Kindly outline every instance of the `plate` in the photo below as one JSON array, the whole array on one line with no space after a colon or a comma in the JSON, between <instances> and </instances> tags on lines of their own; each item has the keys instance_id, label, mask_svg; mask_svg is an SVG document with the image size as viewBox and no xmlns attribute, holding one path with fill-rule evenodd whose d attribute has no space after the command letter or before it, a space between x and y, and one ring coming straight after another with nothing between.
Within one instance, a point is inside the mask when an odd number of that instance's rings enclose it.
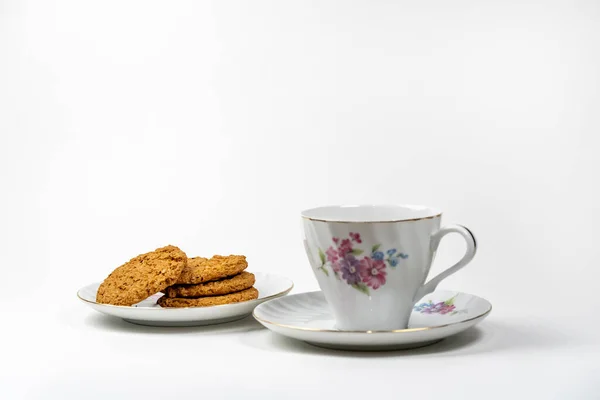
<instances>
[{"instance_id":1,"label":"plate","mask_svg":"<svg viewBox=\"0 0 600 400\"><path fill-rule=\"evenodd\" d=\"M267 273L255 272L256 281L254 286L259 292L258 299L237 303L206 307L163 308L156 304L157 299L161 297L161 292L153 295L143 301L132 306L119 306L104 304L96 302L96 294L100 283L91 284L80 289L77 294L78 298L93 309L104 314L119 318L132 323L151 326L194 326L218 324L238 320L250 315L256 306L266 301L284 296L292 290L293 282L289 279L279 275Z\"/></svg>"}]
</instances>

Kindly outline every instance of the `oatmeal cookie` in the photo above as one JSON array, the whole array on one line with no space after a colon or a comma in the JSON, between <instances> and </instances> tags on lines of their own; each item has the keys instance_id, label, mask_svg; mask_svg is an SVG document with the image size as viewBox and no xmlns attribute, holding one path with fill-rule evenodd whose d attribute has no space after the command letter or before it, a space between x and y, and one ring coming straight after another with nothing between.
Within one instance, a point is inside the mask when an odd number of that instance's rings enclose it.
<instances>
[{"instance_id":1,"label":"oatmeal cookie","mask_svg":"<svg viewBox=\"0 0 600 400\"><path fill-rule=\"evenodd\" d=\"M162 307L205 307L242 302L257 299L259 294L257 289L251 286L251 288L243 290L239 292L216 296L211 296L195 298L170 298L165 295L158 299L157 303Z\"/></svg>"},{"instance_id":2,"label":"oatmeal cookie","mask_svg":"<svg viewBox=\"0 0 600 400\"><path fill-rule=\"evenodd\" d=\"M185 253L175 246L166 246L151 252L139 255L116 269L103 281L97 292L96 301L100 303L127 306L135 304L164 289L175 283L187 264L187 257Z\"/></svg>"},{"instance_id":3,"label":"oatmeal cookie","mask_svg":"<svg viewBox=\"0 0 600 400\"><path fill-rule=\"evenodd\" d=\"M176 285L169 287L165 290L167 296L171 298L182 297L196 297L222 295L237 292L252 287L255 282L255 277L252 273L244 271L237 275L225 279L198 284L186 285Z\"/></svg>"},{"instance_id":4,"label":"oatmeal cookie","mask_svg":"<svg viewBox=\"0 0 600 400\"><path fill-rule=\"evenodd\" d=\"M175 283L179 284L197 284L221 279L238 274L247 268L248 264L245 256L237 255L224 256L216 255L209 259L200 257L196 257L188 259L188 264Z\"/></svg>"}]
</instances>

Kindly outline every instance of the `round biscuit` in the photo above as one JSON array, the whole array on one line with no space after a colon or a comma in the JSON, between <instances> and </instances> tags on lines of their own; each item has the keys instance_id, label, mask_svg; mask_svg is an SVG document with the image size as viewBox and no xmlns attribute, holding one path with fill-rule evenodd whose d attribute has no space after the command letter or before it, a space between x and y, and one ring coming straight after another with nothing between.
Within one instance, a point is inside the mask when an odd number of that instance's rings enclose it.
<instances>
[{"instance_id":1,"label":"round biscuit","mask_svg":"<svg viewBox=\"0 0 600 400\"><path fill-rule=\"evenodd\" d=\"M221 279L238 274L247 268L248 264L244 255L236 255L224 256L216 255L209 259L200 257L196 257L188 259L188 264L175 283L180 284L197 284Z\"/></svg>"},{"instance_id":2,"label":"round biscuit","mask_svg":"<svg viewBox=\"0 0 600 400\"><path fill-rule=\"evenodd\" d=\"M259 294L258 290L252 286L251 288L243 290L239 292L227 294L226 295L202 297L196 298L171 298L164 296L158 299L157 303L162 307L174 308L187 307L205 307L228 304L242 302L257 299Z\"/></svg>"},{"instance_id":3,"label":"round biscuit","mask_svg":"<svg viewBox=\"0 0 600 400\"><path fill-rule=\"evenodd\" d=\"M98 289L96 299L98 303L127 306L135 304L162 290L174 284L186 266L187 260L186 254L175 246L166 246L151 252L139 255L114 270L102 283Z\"/></svg>"},{"instance_id":4,"label":"round biscuit","mask_svg":"<svg viewBox=\"0 0 600 400\"><path fill-rule=\"evenodd\" d=\"M237 292L252 287L255 282L255 275L249 272L244 271L239 274L225 279L198 284L186 285L176 285L169 287L165 290L167 296L171 298L184 297L193 298L205 296L209 296L222 295Z\"/></svg>"}]
</instances>

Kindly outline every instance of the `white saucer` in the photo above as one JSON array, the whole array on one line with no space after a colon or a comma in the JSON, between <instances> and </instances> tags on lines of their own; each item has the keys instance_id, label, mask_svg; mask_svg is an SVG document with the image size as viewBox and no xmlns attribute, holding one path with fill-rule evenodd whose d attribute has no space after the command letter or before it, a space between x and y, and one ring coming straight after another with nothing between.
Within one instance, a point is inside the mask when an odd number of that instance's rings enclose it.
<instances>
[{"instance_id":1,"label":"white saucer","mask_svg":"<svg viewBox=\"0 0 600 400\"><path fill-rule=\"evenodd\" d=\"M259 292L259 299L231 304L207 307L163 308L156 304L156 300L163 295L158 293L133 306L118 306L96 303L96 295L99 283L91 284L80 289L77 294L80 299L95 310L105 314L121 318L129 322L142 325L157 326L193 326L217 324L241 319L251 314L255 307L265 301L283 296L290 292L293 287L293 282L287 278L278 275L258 272L254 273L256 278L254 286Z\"/></svg>"},{"instance_id":2,"label":"white saucer","mask_svg":"<svg viewBox=\"0 0 600 400\"><path fill-rule=\"evenodd\" d=\"M466 293L446 291L437 291L426 296L413 308L408 329L389 331L340 331L335 328L335 322L321 291L293 295L263 303L254 310L253 315L262 325L276 333L292 338L304 341L317 346L345 350L360 350L364 351L405 349L425 346L434 343L472 327L481 321L491 312L492 306L487 300Z\"/></svg>"}]
</instances>

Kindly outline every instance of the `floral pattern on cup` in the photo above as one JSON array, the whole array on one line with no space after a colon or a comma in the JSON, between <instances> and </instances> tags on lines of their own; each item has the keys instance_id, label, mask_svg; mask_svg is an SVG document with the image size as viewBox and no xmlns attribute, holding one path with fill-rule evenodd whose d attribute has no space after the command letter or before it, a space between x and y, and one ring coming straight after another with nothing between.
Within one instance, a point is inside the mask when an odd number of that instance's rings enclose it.
<instances>
[{"instance_id":1,"label":"floral pattern on cup","mask_svg":"<svg viewBox=\"0 0 600 400\"><path fill-rule=\"evenodd\" d=\"M414 311L419 312L423 314L429 314L454 315L467 312L467 310L456 310L456 306L454 304L454 299L457 297L455 296L445 301L436 303L429 299L428 302L424 302L414 306Z\"/></svg>"},{"instance_id":2,"label":"floral pattern on cup","mask_svg":"<svg viewBox=\"0 0 600 400\"><path fill-rule=\"evenodd\" d=\"M384 252L380 250L381 244L373 246L369 255L362 256L365 251L354 246L363 243L359 233L350 232L349 238L340 239L334 236L333 241L334 245L329 247L324 253L319 247L319 256L322 264L319 268L325 275L330 276L330 271L325 267L329 266L338 280L343 280L352 287L367 295L371 294L369 289L376 290L385 285L388 265L393 269L397 267L401 261L407 259L408 255L398 251L394 248L388 250Z\"/></svg>"}]
</instances>

